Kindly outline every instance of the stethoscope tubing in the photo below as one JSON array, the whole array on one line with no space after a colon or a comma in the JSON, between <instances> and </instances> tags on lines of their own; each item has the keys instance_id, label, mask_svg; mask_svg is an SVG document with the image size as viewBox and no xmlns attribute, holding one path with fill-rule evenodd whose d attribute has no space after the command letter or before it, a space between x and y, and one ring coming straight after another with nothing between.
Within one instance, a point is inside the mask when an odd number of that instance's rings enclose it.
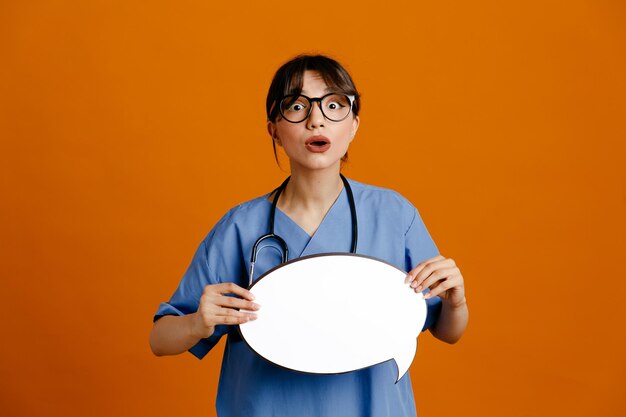
<instances>
[{"instance_id":1,"label":"stethoscope tubing","mask_svg":"<svg viewBox=\"0 0 626 417\"><path fill-rule=\"evenodd\" d=\"M270 211L268 233L258 238L253 245L250 264L249 281L250 286L253 282L253 276L259 245L264 241L270 239L276 241L280 245L282 252L282 265L288 261L288 246L285 240L274 232L274 227L277 204L279 198L291 178L287 177L284 181L275 191L275 193ZM351 187L344 176L341 173L340 176L344 184L351 212L352 234L351 249L351 253L356 254L358 239L358 227L356 210L354 198Z\"/></svg>"}]
</instances>

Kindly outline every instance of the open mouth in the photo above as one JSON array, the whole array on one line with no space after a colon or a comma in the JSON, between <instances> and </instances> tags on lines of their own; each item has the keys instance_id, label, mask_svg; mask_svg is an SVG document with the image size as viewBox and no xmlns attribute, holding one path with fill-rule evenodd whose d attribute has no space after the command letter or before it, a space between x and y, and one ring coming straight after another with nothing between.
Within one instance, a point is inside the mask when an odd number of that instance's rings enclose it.
<instances>
[{"instance_id":1,"label":"open mouth","mask_svg":"<svg viewBox=\"0 0 626 417\"><path fill-rule=\"evenodd\" d=\"M312 152L324 152L330 148L330 143L329 139L323 136L316 136L308 139L305 143L306 148Z\"/></svg>"}]
</instances>

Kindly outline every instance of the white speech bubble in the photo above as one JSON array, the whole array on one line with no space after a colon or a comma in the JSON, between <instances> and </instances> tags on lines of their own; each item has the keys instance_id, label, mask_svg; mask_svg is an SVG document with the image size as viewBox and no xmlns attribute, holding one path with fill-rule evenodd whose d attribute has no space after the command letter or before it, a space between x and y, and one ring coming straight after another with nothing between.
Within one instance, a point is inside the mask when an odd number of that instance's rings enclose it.
<instances>
[{"instance_id":1,"label":"white speech bubble","mask_svg":"<svg viewBox=\"0 0 626 417\"><path fill-rule=\"evenodd\" d=\"M247 344L262 357L280 366L297 371L318 374L336 374L357 370L394 359L398 369L397 382L407 371L415 355L417 339L426 320L427 306L422 293L417 293L405 282L406 272L375 258L351 254L324 254L299 258L270 271L258 279L250 288L261 308L257 313L257 320L240 325L240 331Z\"/></svg>"}]
</instances>

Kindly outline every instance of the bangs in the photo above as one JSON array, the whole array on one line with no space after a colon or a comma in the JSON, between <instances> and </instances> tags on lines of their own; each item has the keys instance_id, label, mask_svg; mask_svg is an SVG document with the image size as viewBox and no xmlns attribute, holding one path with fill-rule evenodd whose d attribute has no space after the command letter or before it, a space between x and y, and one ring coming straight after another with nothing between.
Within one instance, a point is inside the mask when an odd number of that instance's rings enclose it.
<instances>
[{"instance_id":1,"label":"bangs","mask_svg":"<svg viewBox=\"0 0 626 417\"><path fill-rule=\"evenodd\" d=\"M346 80L337 69L330 65L323 65L323 62L310 62L303 61L299 68L294 68L289 72L285 74L285 84L282 90L283 96L292 95L300 95L302 91L304 75L306 71L317 72L321 77L327 86L330 92L342 93L349 95L356 95L356 91L352 85L351 80Z\"/></svg>"}]
</instances>

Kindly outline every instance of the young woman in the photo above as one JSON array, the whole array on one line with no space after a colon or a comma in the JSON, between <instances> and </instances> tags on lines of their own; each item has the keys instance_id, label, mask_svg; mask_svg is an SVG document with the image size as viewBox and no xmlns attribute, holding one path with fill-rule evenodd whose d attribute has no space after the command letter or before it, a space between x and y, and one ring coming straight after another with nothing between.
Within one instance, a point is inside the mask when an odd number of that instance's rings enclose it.
<instances>
[{"instance_id":1,"label":"young woman","mask_svg":"<svg viewBox=\"0 0 626 417\"><path fill-rule=\"evenodd\" d=\"M345 179L339 171L359 126L360 99L351 77L339 63L325 56L299 56L284 64L275 75L266 100L267 128L274 146L282 147L290 162L291 176L278 190L230 209L200 244L190 266L169 302L161 304L155 316L150 342L154 355L173 355L188 351L200 358L204 357L223 335L227 335L216 404L218 415L250 417L283 416L399 417L416 415L409 373L395 384L396 364L389 361L360 370L336 375L312 375L287 370L271 364L254 353L240 337L234 326L256 318L254 298L248 290L251 252L259 236L267 234L269 218L273 217L275 233L283 238L289 249L289 259L317 253L351 251L358 235L357 253L376 257L407 271L407 283L416 291L426 291L428 314L425 326L438 339L454 344L466 329L468 315L462 275L452 259L441 256L415 208L397 192ZM282 250L274 238L262 241L254 267L255 279L281 262ZM352 231L354 210L358 219L357 235ZM376 329L372 329L372 338L376 338Z\"/></svg>"}]
</instances>

